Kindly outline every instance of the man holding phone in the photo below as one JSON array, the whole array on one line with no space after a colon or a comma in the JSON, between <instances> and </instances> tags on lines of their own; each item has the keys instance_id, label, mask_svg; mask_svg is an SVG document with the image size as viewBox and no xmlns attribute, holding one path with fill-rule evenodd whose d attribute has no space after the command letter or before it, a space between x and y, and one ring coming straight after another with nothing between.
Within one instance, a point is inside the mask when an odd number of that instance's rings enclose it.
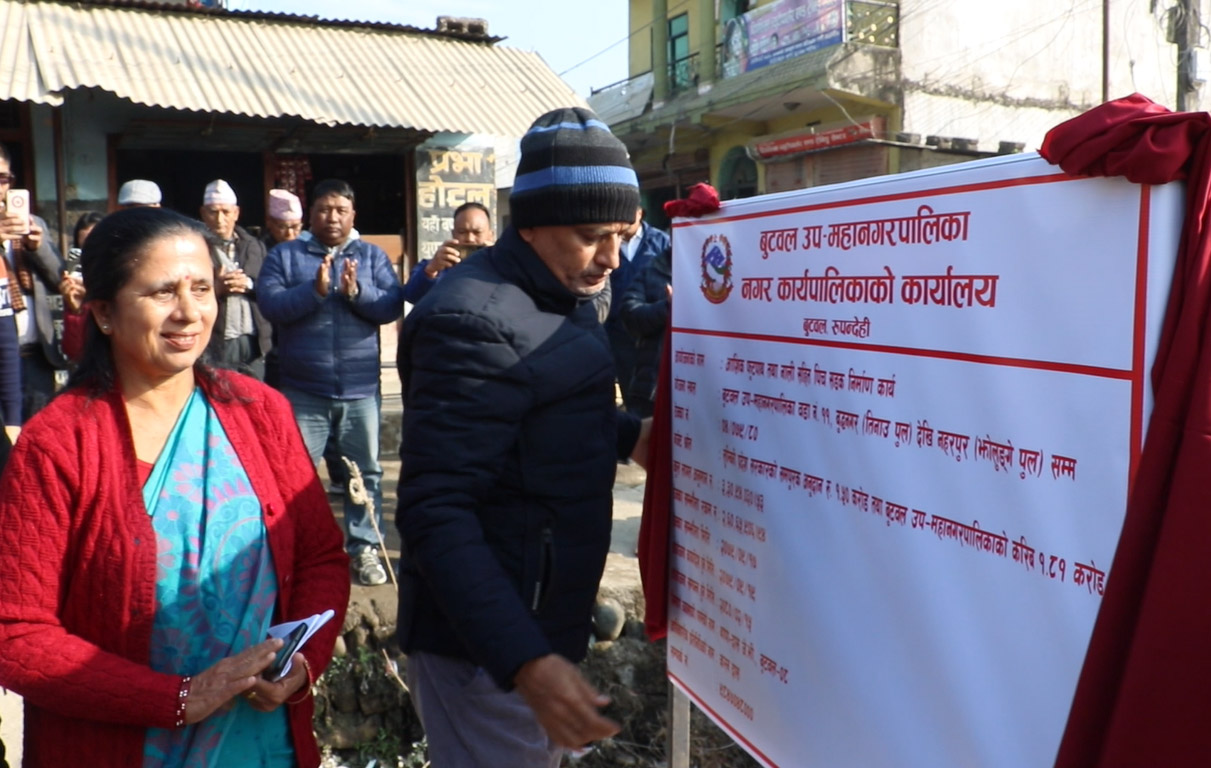
<instances>
[{"instance_id":1,"label":"man holding phone","mask_svg":"<svg viewBox=\"0 0 1211 768\"><path fill-rule=\"evenodd\" d=\"M6 200L15 180L11 170L10 157L5 147L0 143L0 205L4 205L4 210L0 212L0 471L5 463L12 440L16 439L22 420L21 362L15 316L18 304L23 307L15 273L11 269L14 263L13 254L14 247L21 249L28 245L36 248L42 243L34 241L32 234L21 234L22 222L12 220L18 217L8 215ZM7 766L4 744L0 741L0 766Z\"/></svg>"},{"instance_id":2,"label":"man holding phone","mask_svg":"<svg viewBox=\"0 0 1211 768\"><path fill-rule=\"evenodd\" d=\"M488 209L480 203L468 202L458 207L454 212L452 238L442 243L430 260L420 262L412 271L404 287L404 300L414 304L420 301L434 285L444 270L456 265L475 251L496 243Z\"/></svg>"},{"instance_id":3,"label":"man holding phone","mask_svg":"<svg viewBox=\"0 0 1211 768\"><path fill-rule=\"evenodd\" d=\"M0 299L0 316L12 319L12 329L0 329L0 347L16 343L20 362L19 367L0 362L0 405L4 410L5 422L10 429L21 424L49 401L55 391L55 373L66 366L55 321L63 312L58 287L64 265L60 256L45 238L46 223L31 212L32 197L29 191L18 187L7 149L0 145L0 250L4 263L0 278L7 283L6 295ZM16 381L16 413L12 412L11 391L5 381Z\"/></svg>"}]
</instances>

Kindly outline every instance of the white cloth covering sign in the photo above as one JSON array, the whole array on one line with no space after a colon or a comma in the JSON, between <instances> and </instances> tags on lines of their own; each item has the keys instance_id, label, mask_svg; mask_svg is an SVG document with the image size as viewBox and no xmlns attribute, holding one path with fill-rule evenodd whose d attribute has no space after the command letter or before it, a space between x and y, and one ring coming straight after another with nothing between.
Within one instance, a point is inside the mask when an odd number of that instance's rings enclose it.
<instances>
[{"instance_id":1,"label":"white cloth covering sign","mask_svg":"<svg viewBox=\"0 0 1211 768\"><path fill-rule=\"evenodd\" d=\"M970 766L1016 768L1053 762L1117 541L1150 406L1148 374L1171 277L1181 223L1182 189L1069 177L1033 154L728 203L713 217L674 223L673 379L674 503L668 666L670 678L757 759L770 766Z\"/></svg>"}]
</instances>

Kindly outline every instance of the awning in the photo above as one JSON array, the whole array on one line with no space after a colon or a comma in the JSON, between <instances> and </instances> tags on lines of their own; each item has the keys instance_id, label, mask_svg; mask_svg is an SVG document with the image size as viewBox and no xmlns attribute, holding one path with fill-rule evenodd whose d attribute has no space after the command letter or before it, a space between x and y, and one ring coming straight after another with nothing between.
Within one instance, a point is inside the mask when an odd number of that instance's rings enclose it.
<instances>
[{"instance_id":1,"label":"awning","mask_svg":"<svg viewBox=\"0 0 1211 768\"><path fill-rule=\"evenodd\" d=\"M204 113L222 113L266 118L297 117L322 125L349 125L415 129L419 131L521 135L537 116L557 107L584 106L584 102L536 53L383 25L332 23L290 16L201 13L146 8L0 0L0 98L59 105L68 90L94 87L139 104Z\"/></svg>"}]
</instances>

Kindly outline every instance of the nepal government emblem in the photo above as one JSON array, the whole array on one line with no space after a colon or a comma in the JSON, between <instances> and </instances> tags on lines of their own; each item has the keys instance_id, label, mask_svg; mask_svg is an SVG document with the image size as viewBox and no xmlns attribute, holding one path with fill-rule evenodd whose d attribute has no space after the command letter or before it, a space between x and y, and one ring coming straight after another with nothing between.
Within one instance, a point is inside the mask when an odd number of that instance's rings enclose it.
<instances>
[{"instance_id":1,"label":"nepal government emblem","mask_svg":"<svg viewBox=\"0 0 1211 768\"><path fill-rule=\"evenodd\" d=\"M724 235L716 234L711 236L704 242L701 265L702 281L700 287L706 299L712 303L719 304L727 298L733 287L732 276L732 255L729 241Z\"/></svg>"}]
</instances>

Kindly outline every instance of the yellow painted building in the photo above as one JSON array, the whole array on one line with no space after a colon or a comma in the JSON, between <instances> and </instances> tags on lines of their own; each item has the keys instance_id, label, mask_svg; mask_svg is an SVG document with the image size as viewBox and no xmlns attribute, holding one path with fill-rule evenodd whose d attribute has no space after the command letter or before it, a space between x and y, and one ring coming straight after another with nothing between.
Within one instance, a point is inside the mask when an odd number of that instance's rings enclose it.
<instances>
[{"instance_id":1,"label":"yellow painted building","mask_svg":"<svg viewBox=\"0 0 1211 768\"><path fill-rule=\"evenodd\" d=\"M1205 30L1194 36L1175 34L1169 5L1109 0L1076 14L1047 0L1024 0L1007 4L966 0L630 0L630 78L594 93L589 102L631 150L650 214L660 221L659 204L697 182L711 182L725 199L894 173L1038 147L1048 129L1106 100L1137 90L1177 110L1205 108L1208 74Z\"/></svg>"},{"instance_id":2,"label":"yellow painted building","mask_svg":"<svg viewBox=\"0 0 1211 768\"><path fill-rule=\"evenodd\" d=\"M1047 129L1101 102L1097 94L1147 79L1159 93L1174 71L1144 72L1137 63L1126 72L1123 51L1149 50L1160 61L1171 43L1146 14L1121 28L1103 26L1100 13L1049 15L1047 0L1030 0L1020 5L977 5L968 0L629 0L629 79L594 92L589 102L630 149L651 217L661 224L660 202L679 196L693 183L708 181L729 199L902 172L1036 147ZM1107 7L1120 8L1123 0L1108 0Z\"/></svg>"},{"instance_id":3,"label":"yellow painted building","mask_svg":"<svg viewBox=\"0 0 1211 768\"><path fill-rule=\"evenodd\" d=\"M890 2L838 0L630 0L629 80L595 94L589 101L630 148L650 212L659 220L659 203L679 195L691 184L708 180L728 199L890 172L899 167L894 142L886 143L899 128L898 107L881 93L877 78L850 76L896 70L899 5Z\"/></svg>"}]
</instances>

